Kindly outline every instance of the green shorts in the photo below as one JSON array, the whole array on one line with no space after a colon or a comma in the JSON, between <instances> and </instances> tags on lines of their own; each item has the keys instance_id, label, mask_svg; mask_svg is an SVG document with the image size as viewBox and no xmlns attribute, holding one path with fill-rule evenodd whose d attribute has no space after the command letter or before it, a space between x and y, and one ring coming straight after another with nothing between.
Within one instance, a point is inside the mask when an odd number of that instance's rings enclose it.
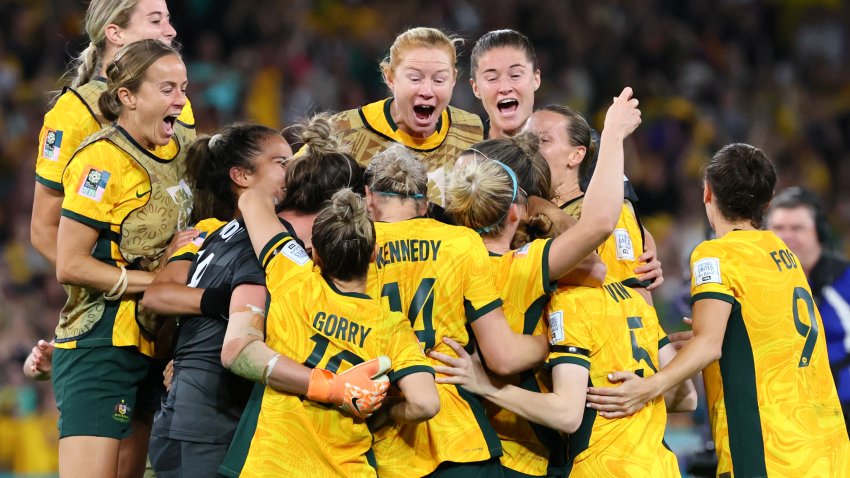
<instances>
[{"instance_id":1,"label":"green shorts","mask_svg":"<svg viewBox=\"0 0 850 478\"><path fill-rule=\"evenodd\" d=\"M97 348L54 349L52 380L55 396L60 415L58 423L60 438L71 436L95 436L122 439L129 435L131 419L151 415L158 409L161 395L164 390L162 383L162 373L164 361L150 358L129 347L95 347Z\"/></svg>"}]
</instances>

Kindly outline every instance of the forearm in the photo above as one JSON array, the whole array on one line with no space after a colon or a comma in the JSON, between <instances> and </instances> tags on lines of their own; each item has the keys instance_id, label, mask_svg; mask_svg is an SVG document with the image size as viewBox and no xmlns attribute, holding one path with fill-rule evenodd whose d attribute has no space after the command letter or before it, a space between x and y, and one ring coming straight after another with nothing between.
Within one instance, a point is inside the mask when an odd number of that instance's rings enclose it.
<instances>
[{"instance_id":1,"label":"forearm","mask_svg":"<svg viewBox=\"0 0 850 478\"><path fill-rule=\"evenodd\" d=\"M79 255L67 258L59 257L57 264L57 278L61 284L78 286L106 292L113 288L120 278L122 269L107 264L90 256ZM145 291L155 278L155 274L150 272L127 270L127 287L124 294L132 294Z\"/></svg>"},{"instance_id":2,"label":"forearm","mask_svg":"<svg viewBox=\"0 0 850 478\"><path fill-rule=\"evenodd\" d=\"M395 422L399 423L414 424L426 421L433 416L430 412L427 407L420 403L409 402L406 400L402 400L390 408L390 415Z\"/></svg>"},{"instance_id":3,"label":"forearm","mask_svg":"<svg viewBox=\"0 0 850 478\"><path fill-rule=\"evenodd\" d=\"M255 254L259 256L263 249L274 236L286 230L279 221L275 213L274 202L271 197L263 197L260 192L248 189L239 196L238 205L250 237Z\"/></svg>"},{"instance_id":4,"label":"forearm","mask_svg":"<svg viewBox=\"0 0 850 478\"><path fill-rule=\"evenodd\" d=\"M280 392L306 396L311 370L305 366L294 361L281 354L269 375L268 384L272 389ZM260 383L264 380L267 366L269 362L277 353L261 341L252 341L239 352L230 367L231 371L240 376Z\"/></svg>"},{"instance_id":5,"label":"forearm","mask_svg":"<svg viewBox=\"0 0 850 478\"><path fill-rule=\"evenodd\" d=\"M538 366L544 362L548 356L549 352L548 338L543 335L535 335L513 334L512 339L498 347L496 353L487 354L482 348L482 353L490 370L499 375L506 376L522 372Z\"/></svg>"},{"instance_id":6,"label":"forearm","mask_svg":"<svg viewBox=\"0 0 850 478\"><path fill-rule=\"evenodd\" d=\"M669 364L647 379L652 385L652 395L650 400L673 389L686 380L688 380L713 362L720 358L720 344L706 336L695 335L676 355Z\"/></svg>"},{"instance_id":7,"label":"forearm","mask_svg":"<svg viewBox=\"0 0 850 478\"><path fill-rule=\"evenodd\" d=\"M201 314L200 306L201 298L205 290L188 286L184 284L174 283L166 283L154 282L147 289L141 302L142 305L158 314L174 316L179 315L196 315Z\"/></svg>"},{"instance_id":8,"label":"forearm","mask_svg":"<svg viewBox=\"0 0 850 478\"><path fill-rule=\"evenodd\" d=\"M555 393L538 393L529 391L513 385L506 385L499 387L494 387L492 391L482 396L502 408L506 409L531 422L552 427L564 433L573 433L580 425L584 409L582 403L577 407L571 407L567 400Z\"/></svg>"},{"instance_id":9,"label":"forearm","mask_svg":"<svg viewBox=\"0 0 850 478\"><path fill-rule=\"evenodd\" d=\"M664 398L667 412L689 412L695 410L697 403L697 394L692 377L685 380L670 390L664 393Z\"/></svg>"}]
</instances>

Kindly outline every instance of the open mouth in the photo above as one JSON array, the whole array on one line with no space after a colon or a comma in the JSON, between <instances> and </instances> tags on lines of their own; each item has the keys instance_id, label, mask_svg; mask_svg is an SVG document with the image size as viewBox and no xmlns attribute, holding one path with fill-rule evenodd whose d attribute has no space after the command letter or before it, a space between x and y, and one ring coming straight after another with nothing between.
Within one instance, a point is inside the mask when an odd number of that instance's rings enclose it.
<instances>
[{"instance_id":1,"label":"open mouth","mask_svg":"<svg viewBox=\"0 0 850 478\"><path fill-rule=\"evenodd\" d=\"M518 108L519 104L518 100L511 98L501 100L497 103L497 107L500 113L504 115L509 115L514 113Z\"/></svg>"},{"instance_id":2,"label":"open mouth","mask_svg":"<svg viewBox=\"0 0 850 478\"><path fill-rule=\"evenodd\" d=\"M435 111L435 106L429 105L414 105L413 109L416 119L421 122L426 122L430 120L433 115Z\"/></svg>"},{"instance_id":3,"label":"open mouth","mask_svg":"<svg viewBox=\"0 0 850 478\"><path fill-rule=\"evenodd\" d=\"M166 116L163 120L164 128L166 135L170 137L174 134L174 125L176 121L178 116L177 114L175 114Z\"/></svg>"}]
</instances>

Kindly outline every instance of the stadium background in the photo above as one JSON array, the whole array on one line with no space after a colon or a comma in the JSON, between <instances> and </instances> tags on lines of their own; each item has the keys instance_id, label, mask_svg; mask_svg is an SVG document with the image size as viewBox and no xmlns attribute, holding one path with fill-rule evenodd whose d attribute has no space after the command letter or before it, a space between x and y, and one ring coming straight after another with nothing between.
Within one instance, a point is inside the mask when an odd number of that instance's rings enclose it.
<instances>
[{"instance_id":1,"label":"stadium background","mask_svg":"<svg viewBox=\"0 0 850 478\"><path fill-rule=\"evenodd\" d=\"M655 293L659 315L669 331L679 329L688 290L687 259L692 248L708 234L701 201L700 166L721 145L738 140L763 148L779 167L781 187L801 184L817 191L825 202L837 239L850 229L850 45L850 5L840 0L644 0L622 1L467 0L393 1L319 0L172 0L169 5L189 72L189 92L201 132L211 132L233 120L248 119L280 129L313 112L351 108L387 96L377 66L398 31L420 24L442 28L466 39L459 61L459 77L451 104L483 114L469 87L469 50L480 34L495 28L514 28L529 35L538 53L543 79L536 104L559 103L573 105L599 127L604 106L625 84L634 87L645 121L628 143L626 171L640 195L639 210L657 241L666 283ZM23 359L37 339L50 337L65 296L50 266L30 247L29 225L37 135L48 102L71 56L88 42L80 34L86 5L79 0L0 1L0 476L50 476L56 466L56 412L49 384L25 382L20 372ZM692 464L706 437L704 410L692 416L671 416L668 441Z\"/></svg>"}]
</instances>

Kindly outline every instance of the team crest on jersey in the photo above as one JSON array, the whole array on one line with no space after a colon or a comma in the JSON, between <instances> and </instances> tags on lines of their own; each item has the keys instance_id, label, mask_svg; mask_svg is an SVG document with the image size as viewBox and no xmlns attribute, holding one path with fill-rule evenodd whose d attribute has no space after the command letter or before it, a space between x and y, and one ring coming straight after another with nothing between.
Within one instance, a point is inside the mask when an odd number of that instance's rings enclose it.
<instances>
[{"instance_id":1,"label":"team crest on jersey","mask_svg":"<svg viewBox=\"0 0 850 478\"><path fill-rule=\"evenodd\" d=\"M694 283L697 286L707 283L721 283L720 265L719 258L709 257L696 261L693 266Z\"/></svg>"},{"instance_id":2,"label":"team crest on jersey","mask_svg":"<svg viewBox=\"0 0 850 478\"><path fill-rule=\"evenodd\" d=\"M523 246L515 251L514 255L518 257L525 256L527 255L530 249L530 243L528 243Z\"/></svg>"},{"instance_id":3,"label":"team crest on jersey","mask_svg":"<svg viewBox=\"0 0 850 478\"><path fill-rule=\"evenodd\" d=\"M309 257L305 250L295 241L291 240L282 247L280 253L302 267L309 259Z\"/></svg>"},{"instance_id":4,"label":"team crest on jersey","mask_svg":"<svg viewBox=\"0 0 850 478\"><path fill-rule=\"evenodd\" d=\"M99 170L93 167L89 166L87 171L83 177L77 192L80 195L94 200L99 202L101 200L107 184L111 175L108 171L103 170Z\"/></svg>"},{"instance_id":5,"label":"team crest on jersey","mask_svg":"<svg viewBox=\"0 0 850 478\"><path fill-rule=\"evenodd\" d=\"M549 314L550 342L553 345L563 341L565 339L565 335L563 321L563 311L559 310L560 311L555 311Z\"/></svg>"},{"instance_id":6,"label":"team crest on jersey","mask_svg":"<svg viewBox=\"0 0 850 478\"><path fill-rule=\"evenodd\" d=\"M114 410L113 419L118 422L123 423L128 423L130 419L131 408L127 405L123 399L119 403L115 405Z\"/></svg>"},{"instance_id":7,"label":"team crest on jersey","mask_svg":"<svg viewBox=\"0 0 850 478\"><path fill-rule=\"evenodd\" d=\"M634 260L635 258L634 250L630 235L626 229L614 229L613 235L615 239L616 249L616 256L618 260Z\"/></svg>"},{"instance_id":8,"label":"team crest on jersey","mask_svg":"<svg viewBox=\"0 0 850 478\"><path fill-rule=\"evenodd\" d=\"M63 135L63 131L59 130L48 129L42 147L42 157L52 161L57 161L59 158Z\"/></svg>"}]
</instances>

